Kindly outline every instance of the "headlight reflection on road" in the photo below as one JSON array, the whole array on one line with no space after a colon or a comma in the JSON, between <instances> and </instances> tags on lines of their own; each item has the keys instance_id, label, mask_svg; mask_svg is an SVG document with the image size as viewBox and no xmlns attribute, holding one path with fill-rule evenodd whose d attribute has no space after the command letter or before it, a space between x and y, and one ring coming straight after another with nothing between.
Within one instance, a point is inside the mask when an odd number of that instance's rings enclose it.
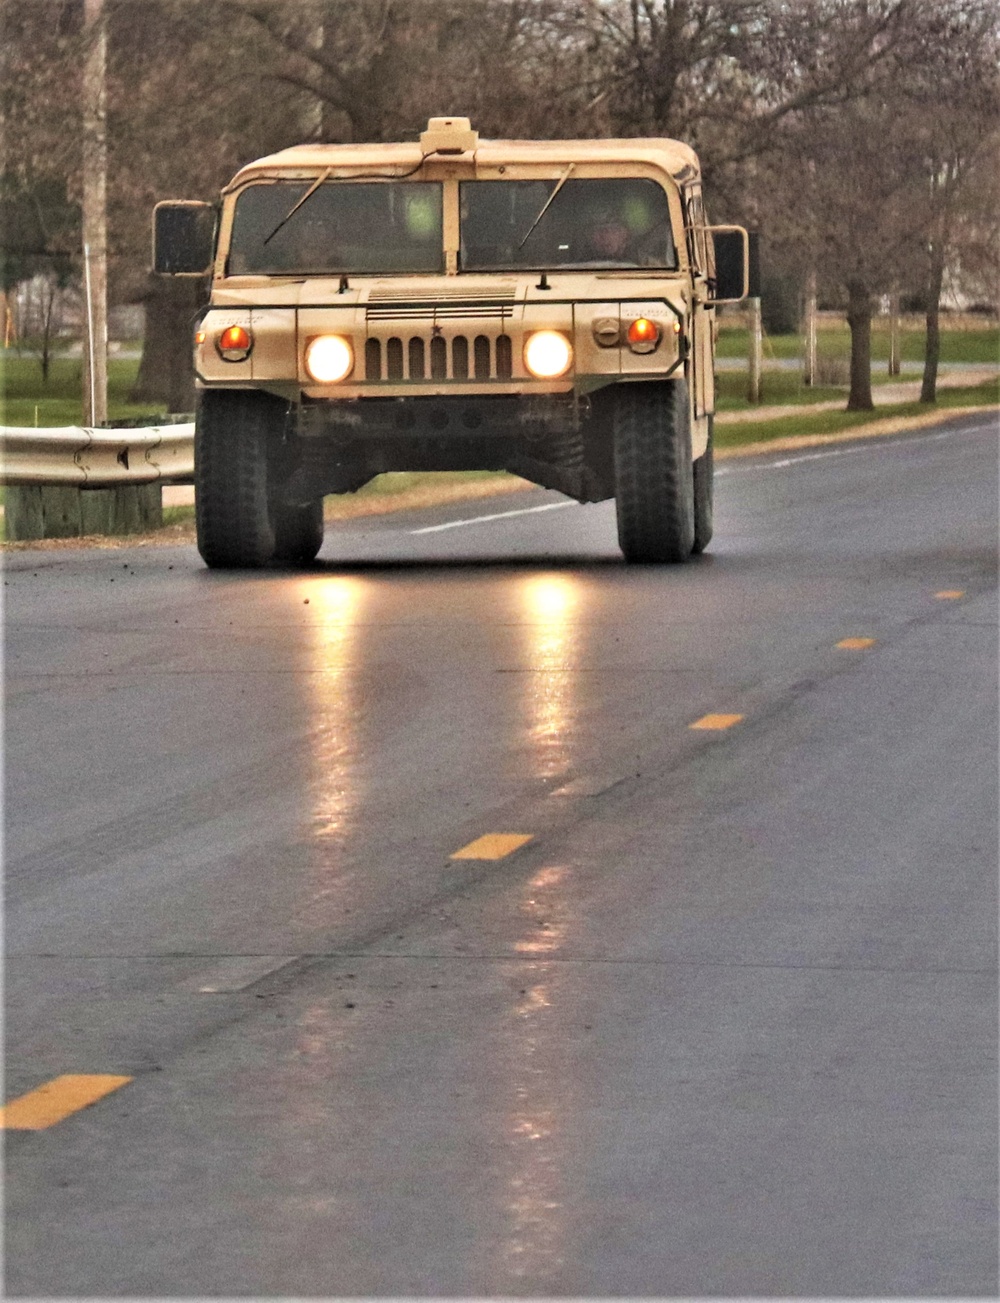
<instances>
[{"instance_id":1,"label":"headlight reflection on road","mask_svg":"<svg viewBox=\"0 0 1000 1303\"><path fill-rule=\"evenodd\" d=\"M576 717L575 677L579 648L578 627L575 620L581 597L578 580L563 574L541 574L526 579L523 584L523 597L528 616L526 648L531 671L527 678L526 700L533 765L537 778L562 777L570 767L572 731Z\"/></svg>"},{"instance_id":2,"label":"headlight reflection on road","mask_svg":"<svg viewBox=\"0 0 1000 1303\"><path fill-rule=\"evenodd\" d=\"M558 1025L556 986L566 975L543 961L559 949L565 934L564 912L571 869L561 865L541 868L525 885L519 907L524 929L514 947L519 955L540 960L526 965L523 990L515 1006L504 1051L505 1073L511 1082L512 1096L506 1123L505 1145L509 1160L505 1214L509 1229L504 1238L504 1273L512 1279L545 1279L564 1264L566 1252L565 1195L565 1136L561 1128L572 1084L565 1059L552 1039Z\"/></svg>"},{"instance_id":3,"label":"headlight reflection on road","mask_svg":"<svg viewBox=\"0 0 1000 1303\"><path fill-rule=\"evenodd\" d=\"M303 909L320 918L317 905L343 891L341 852L357 820L360 801L360 699L357 680L360 658L358 646L358 615L364 599L364 582L358 578L337 576L301 580L296 587L297 600L309 603L310 621L306 668L310 758L309 801L312 878L307 898L303 892Z\"/></svg>"},{"instance_id":4,"label":"headlight reflection on road","mask_svg":"<svg viewBox=\"0 0 1000 1303\"><path fill-rule=\"evenodd\" d=\"M565 933L565 927L557 908L557 896L554 889L562 883L568 872L564 866L545 867L534 875L528 886L529 893L521 903L521 912L528 920L526 934L514 944L518 954L543 956L558 951Z\"/></svg>"},{"instance_id":5,"label":"headlight reflection on road","mask_svg":"<svg viewBox=\"0 0 1000 1303\"><path fill-rule=\"evenodd\" d=\"M345 922L361 894L352 878L345 877L344 852L359 822L363 789L359 774L361 700L357 674L362 661L359 618L368 591L362 579L346 576L310 576L289 582L286 592L294 615L292 625L301 640L297 652L296 679L301 686L303 786L303 847L287 878L296 896L288 924L294 929L333 931ZM310 1192L324 1188L325 1176L302 1164L310 1149L302 1146L301 1135L330 1124L329 1081L339 1066L344 1049L353 1045L357 1028L330 999L307 1004L296 1019L294 1049L288 1075L288 1094L280 1115L298 1166L294 1192L287 1193L276 1215L287 1216L296 1208L314 1214L319 1206Z\"/></svg>"}]
</instances>

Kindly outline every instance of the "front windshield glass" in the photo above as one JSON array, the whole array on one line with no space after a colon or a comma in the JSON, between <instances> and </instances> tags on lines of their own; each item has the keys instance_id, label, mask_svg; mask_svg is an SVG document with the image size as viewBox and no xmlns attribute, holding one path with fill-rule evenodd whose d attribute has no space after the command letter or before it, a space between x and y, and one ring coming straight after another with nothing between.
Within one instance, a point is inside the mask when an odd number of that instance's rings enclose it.
<instances>
[{"instance_id":1,"label":"front windshield glass","mask_svg":"<svg viewBox=\"0 0 1000 1303\"><path fill-rule=\"evenodd\" d=\"M656 267L671 270L677 269L677 254L672 234L667 194L655 181L638 178L568 178L542 214L556 187L557 180L462 182L461 187L461 265L463 270L511 270L515 269Z\"/></svg>"},{"instance_id":2,"label":"front windshield glass","mask_svg":"<svg viewBox=\"0 0 1000 1303\"><path fill-rule=\"evenodd\" d=\"M237 198L227 267L230 274L372 274L438 272L444 271L442 231L442 188L440 183L332 182L324 183L276 230L313 183L307 181L249 185Z\"/></svg>"}]
</instances>

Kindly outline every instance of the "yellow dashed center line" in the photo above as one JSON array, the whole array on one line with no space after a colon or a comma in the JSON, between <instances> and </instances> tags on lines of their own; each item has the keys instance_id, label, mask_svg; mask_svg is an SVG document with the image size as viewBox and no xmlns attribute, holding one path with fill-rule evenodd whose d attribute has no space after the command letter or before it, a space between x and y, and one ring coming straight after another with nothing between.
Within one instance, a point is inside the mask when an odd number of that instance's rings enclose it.
<instances>
[{"instance_id":1,"label":"yellow dashed center line","mask_svg":"<svg viewBox=\"0 0 1000 1303\"><path fill-rule=\"evenodd\" d=\"M742 721L744 717L742 714L725 714L713 713L706 715L689 725L689 729L708 730L725 730Z\"/></svg>"},{"instance_id":2,"label":"yellow dashed center line","mask_svg":"<svg viewBox=\"0 0 1000 1303\"><path fill-rule=\"evenodd\" d=\"M65 1074L42 1085L5 1105L0 1111L0 1129L21 1130L41 1130L50 1127L132 1081L133 1077L102 1074Z\"/></svg>"},{"instance_id":3,"label":"yellow dashed center line","mask_svg":"<svg viewBox=\"0 0 1000 1303\"><path fill-rule=\"evenodd\" d=\"M509 855L533 839L533 834L491 833L481 836L452 854L450 859L499 860Z\"/></svg>"},{"instance_id":4,"label":"yellow dashed center line","mask_svg":"<svg viewBox=\"0 0 1000 1303\"><path fill-rule=\"evenodd\" d=\"M854 650L860 650L869 648L875 644L875 639L868 637L850 637L839 641L836 645L837 649Z\"/></svg>"},{"instance_id":5,"label":"yellow dashed center line","mask_svg":"<svg viewBox=\"0 0 1000 1303\"><path fill-rule=\"evenodd\" d=\"M956 600L965 596L965 590L943 590L934 594L935 598L939 600Z\"/></svg>"}]
</instances>

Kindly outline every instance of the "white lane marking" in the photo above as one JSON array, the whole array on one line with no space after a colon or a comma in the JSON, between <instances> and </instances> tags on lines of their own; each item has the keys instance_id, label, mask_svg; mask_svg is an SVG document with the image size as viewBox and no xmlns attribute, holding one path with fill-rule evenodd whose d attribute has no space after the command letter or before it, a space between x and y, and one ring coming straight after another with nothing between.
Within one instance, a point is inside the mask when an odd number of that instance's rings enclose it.
<instances>
[{"instance_id":1,"label":"white lane marking","mask_svg":"<svg viewBox=\"0 0 1000 1303\"><path fill-rule=\"evenodd\" d=\"M179 984L180 989L203 994L213 994L237 992L294 961L295 956L273 956L233 956L214 966L195 975Z\"/></svg>"},{"instance_id":2,"label":"white lane marking","mask_svg":"<svg viewBox=\"0 0 1000 1303\"><path fill-rule=\"evenodd\" d=\"M994 431L996 427L992 424L976 426L925 436L917 436L901 439L872 441L845 448L805 454L769 462L756 462L752 465L716 467L715 478L738 473L748 473L762 469L785 468L799 463L869 451L875 451L923 442L941 441L962 434L971 434ZM500 520L580 505L573 500L452 521L409 531L411 535L433 534L461 527L494 522Z\"/></svg>"},{"instance_id":3,"label":"white lane marking","mask_svg":"<svg viewBox=\"0 0 1000 1303\"><path fill-rule=\"evenodd\" d=\"M411 535L429 534L448 530L460 527L492 522L503 519L580 505L573 501L546 504L539 506L447 522L443 524L411 530Z\"/></svg>"}]
</instances>

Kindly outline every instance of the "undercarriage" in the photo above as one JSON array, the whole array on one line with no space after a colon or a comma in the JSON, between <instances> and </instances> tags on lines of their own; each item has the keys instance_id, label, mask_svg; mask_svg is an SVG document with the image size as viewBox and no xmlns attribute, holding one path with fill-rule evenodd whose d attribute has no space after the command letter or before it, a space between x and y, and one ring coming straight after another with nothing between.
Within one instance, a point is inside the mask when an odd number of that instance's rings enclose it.
<instances>
[{"instance_id":1,"label":"undercarriage","mask_svg":"<svg viewBox=\"0 0 1000 1303\"><path fill-rule=\"evenodd\" d=\"M490 396L377 398L348 401L306 401L289 409L286 431L286 464L290 467L282 492L289 501L307 501L320 494L352 492L378 474L391 471L505 470L586 503L614 497L613 459L606 398L600 392L590 398L558 395L539 397Z\"/></svg>"}]
</instances>

